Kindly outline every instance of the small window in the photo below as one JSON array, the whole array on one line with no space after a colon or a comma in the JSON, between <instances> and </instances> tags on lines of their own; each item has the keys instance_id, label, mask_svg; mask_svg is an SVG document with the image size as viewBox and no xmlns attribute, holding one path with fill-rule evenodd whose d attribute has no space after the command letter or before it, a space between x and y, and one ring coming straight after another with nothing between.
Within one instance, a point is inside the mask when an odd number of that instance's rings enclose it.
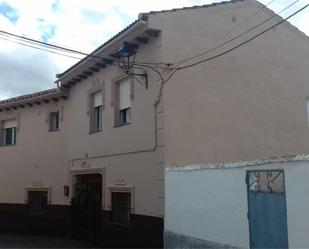
<instances>
[{"instance_id":1,"label":"small window","mask_svg":"<svg viewBox=\"0 0 309 249\"><path fill-rule=\"evenodd\" d=\"M103 112L102 105L102 91L98 91L90 95L91 99L91 121L90 119L91 132L97 132L102 130L102 110Z\"/></svg>"},{"instance_id":2,"label":"small window","mask_svg":"<svg viewBox=\"0 0 309 249\"><path fill-rule=\"evenodd\" d=\"M49 131L55 131L59 130L59 113L58 111L56 112L52 112L50 113L49 122Z\"/></svg>"},{"instance_id":3,"label":"small window","mask_svg":"<svg viewBox=\"0 0 309 249\"><path fill-rule=\"evenodd\" d=\"M16 143L16 131L17 123L15 119L11 119L13 120L7 120L2 122L2 131L3 139L2 144L5 145L15 145Z\"/></svg>"},{"instance_id":4,"label":"small window","mask_svg":"<svg viewBox=\"0 0 309 249\"><path fill-rule=\"evenodd\" d=\"M111 195L111 205L112 209L111 218L112 223L118 224L120 225L129 226L130 220L130 216L131 198L130 193L118 192L112 192Z\"/></svg>"},{"instance_id":5,"label":"small window","mask_svg":"<svg viewBox=\"0 0 309 249\"><path fill-rule=\"evenodd\" d=\"M117 105L116 112L116 124L119 126L125 125L131 123L131 80L132 79L128 78L125 80L123 80L117 83L116 87L117 91L116 98Z\"/></svg>"},{"instance_id":6,"label":"small window","mask_svg":"<svg viewBox=\"0 0 309 249\"><path fill-rule=\"evenodd\" d=\"M32 215L43 215L47 214L48 200L48 192L46 191L28 191L28 204L27 209L28 207L28 213Z\"/></svg>"},{"instance_id":7,"label":"small window","mask_svg":"<svg viewBox=\"0 0 309 249\"><path fill-rule=\"evenodd\" d=\"M119 111L119 125L124 125L130 123L131 119L131 108L126 108Z\"/></svg>"}]
</instances>

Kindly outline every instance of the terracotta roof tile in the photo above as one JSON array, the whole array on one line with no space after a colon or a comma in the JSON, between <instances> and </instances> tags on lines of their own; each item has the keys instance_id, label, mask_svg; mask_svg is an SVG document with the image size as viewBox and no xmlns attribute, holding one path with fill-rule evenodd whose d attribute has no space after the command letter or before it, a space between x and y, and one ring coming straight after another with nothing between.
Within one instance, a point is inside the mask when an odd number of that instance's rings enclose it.
<instances>
[{"instance_id":1,"label":"terracotta roof tile","mask_svg":"<svg viewBox=\"0 0 309 249\"><path fill-rule=\"evenodd\" d=\"M26 102L36 98L47 97L52 97L58 95L64 95L66 94L57 88L52 88L54 89L50 89L33 93L19 96L7 99L0 101L0 107L5 105L5 106L19 102Z\"/></svg>"}]
</instances>

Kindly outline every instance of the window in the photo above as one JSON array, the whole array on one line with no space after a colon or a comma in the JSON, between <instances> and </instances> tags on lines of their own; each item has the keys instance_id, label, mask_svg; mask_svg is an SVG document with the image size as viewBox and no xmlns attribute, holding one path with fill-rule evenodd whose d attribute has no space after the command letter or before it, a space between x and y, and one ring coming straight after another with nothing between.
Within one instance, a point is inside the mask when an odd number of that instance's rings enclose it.
<instances>
[{"instance_id":1,"label":"window","mask_svg":"<svg viewBox=\"0 0 309 249\"><path fill-rule=\"evenodd\" d=\"M307 125L309 129L309 98L308 96L306 102L307 116Z\"/></svg>"},{"instance_id":2,"label":"window","mask_svg":"<svg viewBox=\"0 0 309 249\"><path fill-rule=\"evenodd\" d=\"M117 96L117 100L116 117L116 122L118 126L129 124L131 121L131 80L132 79L128 78L119 82L118 82L116 87L117 89L117 93L116 98Z\"/></svg>"},{"instance_id":3,"label":"window","mask_svg":"<svg viewBox=\"0 0 309 249\"><path fill-rule=\"evenodd\" d=\"M51 112L49 115L49 131L55 131L59 130L59 113L58 111L56 112Z\"/></svg>"},{"instance_id":4,"label":"window","mask_svg":"<svg viewBox=\"0 0 309 249\"><path fill-rule=\"evenodd\" d=\"M2 140L3 138L2 144L5 145L15 145L16 143L16 131L17 123L15 119L10 119L12 120L6 120L2 122Z\"/></svg>"},{"instance_id":5,"label":"window","mask_svg":"<svg viewBox=\"0 0 309 249\"><path fill-rule=\"evenodd\" d=\"M130 213L131 201L131 197L130 193L124 192L112 192L111 195L111 208L112 206L111 220L113 223L121 225L128 226L130 222Z\"/></svg>"},{"instance_id":6,"label":"window","mask_svg":"<svg viewBox=\"0 0 309 249\"><path fill-rule=\"evenodd\" d=\"M48 200L48 191L28 191L28 213L34 215L43 215L47 214Z\"/></svg>"},{"instance_id":7,"label":"window","mask_svg":"<svg viewBox=\"0 0 309 249\"><path fill-rule=\"evenodd\" d=\"M90 119L91 132L97 132L102 130L102 110L103 112L102 105L102 91L98 91L90 95L91 99L91 121Z\"/></svg>"}]
</instances>

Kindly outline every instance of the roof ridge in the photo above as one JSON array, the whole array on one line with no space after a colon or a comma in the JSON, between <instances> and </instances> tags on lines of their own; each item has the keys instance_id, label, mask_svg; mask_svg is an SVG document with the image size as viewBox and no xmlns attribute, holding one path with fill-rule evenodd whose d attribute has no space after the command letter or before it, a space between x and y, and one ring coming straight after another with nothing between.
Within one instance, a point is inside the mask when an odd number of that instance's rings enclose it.
<instances>
[{"instance_id":1,"label":"roof ridge","mask_svg":"<svg viewBox=\"0 0 309 249\"><path fill-rule=\"evenodd\" d=\"M225 1L208 4L200 5L193 5L195 6L177 8L163 10L146 12L144 13L140 13L139 16L148 15L152 15L157 14L174 12L178 11L189 10L197 9L214 7L223 5L228 4L239 3L237 2L253 1L251 0L232 0L228 1Z\"/></svg>"}]
</instances>

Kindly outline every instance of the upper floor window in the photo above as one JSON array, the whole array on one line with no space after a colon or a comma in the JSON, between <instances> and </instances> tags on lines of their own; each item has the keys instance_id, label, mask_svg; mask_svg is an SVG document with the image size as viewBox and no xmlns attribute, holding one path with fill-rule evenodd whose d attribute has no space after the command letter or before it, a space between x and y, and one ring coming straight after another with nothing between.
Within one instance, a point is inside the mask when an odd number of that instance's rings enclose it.
<instances>
[{"instance_id":1,"label":"upper floor window","mask_svg":"<svg viewBox=\"0 0 309 249\"><path fill-rule=\"evenodd\" d=\"M10 119L12 120L8 120L2 121L2 140L3 138L2 144L5 145L15 145L16 143L16 131L17 123L16 119Z\"/></svg>"},{"instance_id":2,"label":"upper floor window","mask_svg":"<svg viewBox=\"0 0 309 249\"><path fill-rule=\"evenodd\" d=\"M49 115L49 131L55 131L59 130L59 111L55 112L51 112Z\"/></svg>"},{"instance_id":3,"label":"upper floor window","mask_svg":"<svg viewBox=\"0 0 309 249\"><path fill-rule=\"evenodd\" d=\"M90 117L90 122L91 132L97 132L102 130L102 110L103 112L102 103L102 90L96 92L91 94L90 98L91 104Z\"/></svg>"},{"instance_id":4,"label":"upper floor window","mask_svg":"<svg viewBox=\"0 0 309 249\"><path fill-rule=\"evenodd\" d=\"M131 121L131 79L129 78L124 79L126 80L122 80L116 83L116 96L115 94L116 100L116 110L115 108L116 114L116 125L120 126L122 125L129 124Z\"/></svg>"},{"instance_id":5,"label":"upper floor window","mask_svg":"<svg viewBox=\"0 0 309 249\"><path fill-rule=\"evenodd\" d=\"M306 102L307 116L307 125L309 129L309 97L307 97Z\"/></svg>"}]
</instances>

